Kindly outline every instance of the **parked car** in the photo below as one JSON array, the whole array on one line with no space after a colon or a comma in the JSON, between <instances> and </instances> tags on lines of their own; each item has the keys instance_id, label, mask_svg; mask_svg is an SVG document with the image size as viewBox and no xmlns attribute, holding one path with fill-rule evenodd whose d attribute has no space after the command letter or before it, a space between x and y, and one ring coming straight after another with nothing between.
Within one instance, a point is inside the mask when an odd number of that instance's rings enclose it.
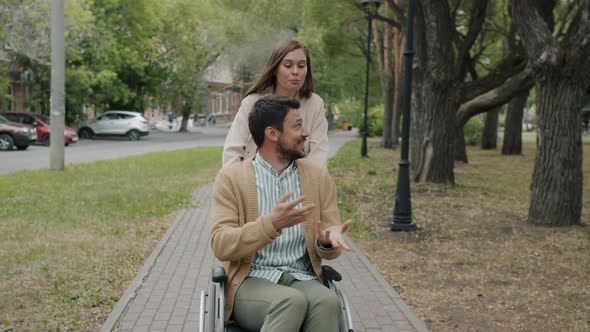
<instances>
[{"instance_id":1,"label":"parked car","mask_svg":"<svg viewBox=\"0 0 590 332\"><path fill-rule=\"evenodd\" d=\"M50 124L50 118L44 114L25 112L5 112L7 113L0 113L9 120L15 122L20 123L35 128L37 132L38 142L45 145L49 145L50 141L50 133L51 129ZM67 145L76 143L79 139L75 130L66 126L64 132L64 144Z\"/></svg>"},{"instance_id":2,"label":"parked car","mask_svg":"<svg viewBox=\"0 0 590 332\"><path fill-rule=\"evenodd\" d=\"M103 113L92 120L82 124L78 130L78 135L82 138L91 138L95 136L127 136L131 140L139 140L141 137L149 134L149 122L140 113L125 111L114 110Z\"/></svg>"},{"instance_id":3,"label":"parked car","mask_svg":"<svg viewBox=\"0 0 590 332\"><path fill-rule=\"evenodd\" d=\"M15 146L19 150L23 150L27 149L29 145L37 140L36 130L28 126L13 122L10 121L4 117L0 115L0 151L12 150Z\"/></svg>"}]
</instances>

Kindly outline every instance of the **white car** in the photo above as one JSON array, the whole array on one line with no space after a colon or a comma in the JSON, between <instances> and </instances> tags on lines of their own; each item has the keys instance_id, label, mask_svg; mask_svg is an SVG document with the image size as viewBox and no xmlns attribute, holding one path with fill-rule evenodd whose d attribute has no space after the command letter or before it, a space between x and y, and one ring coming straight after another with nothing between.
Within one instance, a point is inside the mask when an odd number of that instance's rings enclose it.
<instances>
[{"instance_id":1,"label":"white car","mask_svg":"<svg viewBox=\"0 0 590 332\"><path fill-rule=\"evenodd\" d=\"M114 111L108 111L98 116L94 119L82 124L78 130L79 137L84 138L91 138L95 136L127 136L131 140L139 140L141 136L145 136L149 134L149 122L140 114L135 112L112 110Z\"/></svg>"}]
</instances>

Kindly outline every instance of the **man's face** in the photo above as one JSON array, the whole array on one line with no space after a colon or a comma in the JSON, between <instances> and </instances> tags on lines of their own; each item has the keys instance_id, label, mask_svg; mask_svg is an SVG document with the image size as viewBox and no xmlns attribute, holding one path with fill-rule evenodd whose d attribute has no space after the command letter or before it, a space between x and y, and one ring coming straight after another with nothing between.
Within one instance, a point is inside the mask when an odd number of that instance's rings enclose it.
<instances>
[{"instance_id":1,"label":"man's face","mask_svg":"<svg viewBox=\"0 0 590 332\"><path fill-rule=\"evenodd\" d=\"M290 162L297 159L305 157L305 144L306 138L311 134L303 127L303 123L298 110L294 109L290 109L286 116L283 123L283 130L278 142L278 151L282 158Z\"/></svg>"}]
</instances>

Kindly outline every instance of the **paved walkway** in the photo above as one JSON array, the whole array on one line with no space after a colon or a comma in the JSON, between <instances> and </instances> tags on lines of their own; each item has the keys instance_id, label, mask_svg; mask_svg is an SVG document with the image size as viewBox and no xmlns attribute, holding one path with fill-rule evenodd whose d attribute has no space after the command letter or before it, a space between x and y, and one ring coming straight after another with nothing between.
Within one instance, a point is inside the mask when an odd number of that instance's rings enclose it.
<instances>
[{"instance_id":1,"label":"paved walkway","mask_svg":"<svg viewBox=\"0 0 590 332\"><path fill-rule=\"evenodd\" d=\"M115 307L100 331L198 331L200 291L206 288L210 279L210 272L216 261L208 245L211 184L197 190L193 195L193 199L199 203L197 207L182 210L145 263L143 267ZM353 250L328 263L343 275L343 280L338 286L345 292L350 302L355 331L427 331L426 327L412 312L395 291L375 269L351 239L347 239ZM355 137L355 132L330 132L330 156L334 155L338 148Z\"/></svg>"}]
</instances>

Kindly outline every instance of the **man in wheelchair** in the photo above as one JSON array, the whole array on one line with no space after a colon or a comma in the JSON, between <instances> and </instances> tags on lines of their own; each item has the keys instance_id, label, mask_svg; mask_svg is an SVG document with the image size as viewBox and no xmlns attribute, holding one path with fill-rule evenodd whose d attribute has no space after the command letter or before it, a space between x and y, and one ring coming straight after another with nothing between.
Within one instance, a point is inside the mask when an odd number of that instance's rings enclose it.
<instances>
[{"instance_id":1,"label":"man in wheelchair","mask_svg":"<svg viewBox=\"0 0 590 332\"><path fill-rule=\"evenodd\" d=\"M246 160L238 165L220 170L216 178L211 212L212 220L210 241L214 255L224 263L227 273L225 296L225 321L233 320L242 328L252 331L339 331L339 298L329 289L322 284L323 278L321 266L322 259L334 259L340 255L342 249L350 250L342 236L351 223L350 219L341 225L337 203L335 185L326 168L321 168L304 159L305 151L305 142L310 134L303 126L299 111L300 104L297 99L289 97L266 96L257 101L249 115L250 134L259 148L254 160Z\"/></svg>"}]
</instances>

